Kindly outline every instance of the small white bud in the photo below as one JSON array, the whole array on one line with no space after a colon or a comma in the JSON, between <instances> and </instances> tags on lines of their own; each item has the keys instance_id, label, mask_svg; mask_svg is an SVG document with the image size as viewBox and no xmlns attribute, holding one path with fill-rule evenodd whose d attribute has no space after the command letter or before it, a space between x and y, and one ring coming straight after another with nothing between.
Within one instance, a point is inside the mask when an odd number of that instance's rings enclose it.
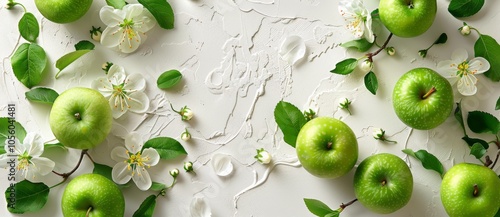
<instances>
[{"instance_id":1,"label":"small white bud","mask_svg":"<svg viewBox=\"0 0 500 217\"><path fill-rule=\"evenodd\" d=\"M186 128L185 133L184 131L181 135L181 139L184 141L189 141L191 139L191 135L187 130Z\"/></svg>"},{"instance_id":2,"label":"small white bud","mask_svg":"<svg viewBox=\"0 0 500 217\"><path fill-rule=\"evenodd\" d=\"M387 49L386 47L387 54L391 56L395 55L396 51L394 47L388 47Z\"/></svg>"},{"instance_id":3,"label":"small white bud","mask_svg":"<svg viewBox=\"0 0 500 217\"><path fill-rule=\"evenodd\" d=\"M179 170L177 169L172 169L174 170L170 170L169 173L173 178L176 178L179 174Z\"/></svg>"},{"instance_id":4,"label":"small white bud","mask_svg":"<svg viewBox=\"0 0 500 217\"><path fill-rule=\"evenodd\" d=\"M464 35L469 35L471 31L470 28L470 26L467 25L463 26L460 30L461 34Z\"/></svg>"},{"instance_id":5,"label":"small white bud","mask_svg":"<svg viewBox=\"0 0 500 217\"><path fill-rule=\"evenodd\" d=\"M257 149L257 154L254 158L258 160L260 163L265 164L269 164L271 162L272 158L272 157L267 151L262 148L261 149Z\"/></svg>"},{"instance_id":6,"label":"small white bud","mask_svg":"<svg viewBox=\"0 0 500 217\"><path fill-rule=\"evenodd\" d=\"M184 165L184 170L187 172L192 172L194 170L193 167L193 163L191 162L185 162Z\"/></svg>"},{"instance_id":7,"label":"small white bud","mask_svg":"<svg viewBox=\"0 0 500 217\"><path fill-rule=\"evenodd\" d=\"M373 131L373 137L378 140L382 139L383 138L384 138L385 131L379 128L375 128Z\"/></svg>"},{"instance_id":8,"label":"small white bud","mask_svg":"<svg viewBox=\"0 0 500 217\"><path fill-rule=\"evenodd\" d=\"M360 68L362 71L366 73L372 70L373 66L373 62L367 59L361 63Z\"/></svg>"},{"instance_id":9,"label":"small white bud","mask_svg":"<svg viewBox=\"0 0 500 217\"><path fill-rule=\"evenodd\" d=\"M191 109L190 109L186 107L185 107L180 111L181 117L182 115L182 120L186 120L188 121L192 119L194 115L194 114Z\"/></svg>"}]
</instances>

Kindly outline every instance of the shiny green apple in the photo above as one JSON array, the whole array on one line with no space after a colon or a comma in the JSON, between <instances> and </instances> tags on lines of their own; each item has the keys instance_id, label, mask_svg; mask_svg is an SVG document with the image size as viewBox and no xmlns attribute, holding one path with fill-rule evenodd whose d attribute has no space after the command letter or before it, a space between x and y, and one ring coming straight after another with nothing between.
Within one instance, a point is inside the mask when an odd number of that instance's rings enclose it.
<instances>
[{"instance_id":1,"label":"shiny green apple","mask_svg":"<svg viewBox=\"0 0 500 217\"><path fill-rule=\"evenodd\" d=\"M380 0L379 7L379 15L382 22L387 29L395 35L401 37L414 37L422 34L430 28L435 19L437 11L437 5L436 0Z\"/></svg>"},{"instance_id":2,"label":"shiny green apple","mask_svg":"<svg viewBox=\"0 0 500 217\"><path fill-rule=\"evenodd\" d=\"M94 0L35 0L36 7L44 17L53 22L58 23L68 23L73 22L81 18L89 9L93 1Z\"/></svg>"}]
</instances>

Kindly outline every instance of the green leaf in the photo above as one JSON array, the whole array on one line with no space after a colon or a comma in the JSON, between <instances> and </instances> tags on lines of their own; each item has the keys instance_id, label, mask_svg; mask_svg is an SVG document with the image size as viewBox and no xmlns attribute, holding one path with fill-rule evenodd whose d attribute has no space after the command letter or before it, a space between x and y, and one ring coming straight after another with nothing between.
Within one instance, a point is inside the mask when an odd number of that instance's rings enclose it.
<instances>
[{"instance_id":1,"label":"green leaf","mask_svg":"<svg viewBox=\"0 0 500 217\"><path fill-rule=\"evenodd\" d=\"M467 143L469 147L471 147L475 144L478 143L482 145L485 149L488 149L489 148L489 144L485 141L481 139L475 138L471 138L466 135L462 139Z\"/></svg>"},{"instance_id":2,"label":"green leaf","mask_svg":"<svg viewBox=\"0 0 500 217\"><path fill-rule=\"evenodd\" d=\"M186 155L187 155L187 153L182 145L176 140L172 138L168 137L158 137L149 140L144 144L143 149L148 148L153 148L157 150L159 154L161 159L173 159L179 156Z\"/></svg>"},{"instance_id":3,"label":"green leaf","mask_svg":"<svg viewBox=\"0 0 500 217\"><path fill-rule=\"evenodd\" d=\"M40 88L35 88L25 93L26 98L31 101L49 104L53 104L56 99L59 95L57 92L52 89L43 87L38 87Z\"/></svg>"},{"instance_id":4,"label":"green leaf","mask_svg":"<svg viewBox=\"0 0 500 217\"><path fill-rule=\"evenodd\" d=\"M107 5L111 6L116 9L122 9L126 4L125 0L106 0Z\"/></svg>"},{"instance_id":5,"label":"green leaf","mask_svg":"<svg viewBox=\"0 0 500 217\"><path fill-rule=\"evenodd\" d=\"M53 144L44 144L44 148L45 150L55 148L59 148L65 150L65 151L69 149L68 148L60 143L55 143Z\"/></svg>"},{"instance_id":6,"label":"green leaf","mask_svg":"<svg viewBox=\"0 0 500 217\"><path fill-rule=\"evenodd\" d=\"M354 40L346 42L341 44L342 47L349 48L355 48L359 50L357 51L364 52L368 50L372 47L373 43L368 42L365 38L361 38L363 39Z\"/></svg>"},{"instance_id":7,"label":"green leaf","mask_svg":"<svg viewBox=\"0 0 500 217\"><path fill-rule=\"evenodd\" d=\"M471 148L470 153L470 155L472 155L476 157L476 159L480 159L485 155L487 151L483 146L483 145L479 143L475 143Z\"/></svg>"},{"instance_id":8,"label":"green leaf","mask_svg":"<svg viewBox=\"0 0 500 217\"><path fill-rule=\"evenodd\" d=\"M342 60L341 62L337 63L334 69L330 71L330 72L338 74L345 75L352 73L353 71L356 67L358 63L358 60L354 58L350 58L348 59Z\"/></svg>"},{"instance_id":9,"label":"green leaf","mask_svg":"<svg viewBox=\"0 0 500 217\"><path fill-rule=\"evenodd\" d=\"M150 195L143 201L138 209L134 212L133 217L152 217L156 203L156 199L158 197L155 195Z\"/></svg>"},{"instance_id":10,"label":"green leaf","mask_svg":"<svg viewBox=\"0 0 500 217\"><path fill-rule=\"evenodd\" d=\"M156 191L160 191L166 188L166 185L162 183L155 182L153 181L151 186L149 190Z\"/></svg>"},{"instance_id":11,"label":"green leaf","mask_svg":"<svg viewBox=\"0 0 500 217\"><path fill-rule=\"evenodd\" d=\"M47 64L47 59L46 54L43 48L38 45L33 43L30 44L26 43L22 43L15 52L11 59L11 64L15 75L17 79L27 87L30 88L37 85L41 82L42 78L42 74Z\"/></svg>"},{"instance_id":12,"label":"green leaf","mask_svg":"<svg viewBox=\"0 0 500 217\"><path fill-rule=\"evenodd\" d=\"M39 35L39 26L38 22L36 18L33 14L29 12L25 12L21 19L19 21L18 25L19 31L22 37L26 40L31 42L35 42Z\"/></svg>"},{"instance_id":13,"label":"green leaf","mask_svg":"<svg viewBox=\"0 0 500 217\"><path fill-rule=\"evenodd\" d=\"M371 71L365 75L364 80L365 87L374 95L376 95L376 91L378 90L378 81L376 76L374 72L372 71Z\"/></svg>"},{"instance_id":14,"label":"green leaf","mask_svg":"<svg viewBox=\"0 0 500 217\"><path fill-rule=\"evenodd\" d=\"M298 134L303 125L307 122L307 120L299 109L291 103L283 101L280 101L276 106L274 110L274 114L275 120L277 124L283 133L285 142L293 147L295 147Z\"/></svg>"},{"instance_id":15,"label":"green leaf","mask_svg":"<svg viewBox=\"0 0 500 217\"><path fill-rule=\"evenodd\" d=\"M81 41L76 44L75 45L75 49L78 50L94 50L95 46L93 43L87 40L83 40Z\"/></svg>"},{"instance_id":16,"label":"green leaf","mask_svg":"<svg viewBox=\"0 0 500 217\"><path fill-rule=\"evenodd\" d=\"M451 0L451 1L448 7L448 10L454 17L459 18L464 17L468 17L473 15L480 11L480 10L484 4L484 0Z\"/></svg>"},{"instance_id":17,"label":"green leaf","mask_svg":"<svg viewBox=\"0 0 500 217\"><path fill-rule=\"evenodd\" d=\"M163 73L159 76L157 80L157 84L158 88L163 89L171 88L172 87L176 85L182 78L182 74L177 70L170 70Z\"/></svg>"},{"instance_id":18,"label":"green leaf","mask_svg":"<svg viewBox=\"0 0 500 217\"><path fill-rule=\"evenodd\" d=\"M433 170L437 172L443 177L444 173L444 168L442 164L436 157L425 150L420 150L416 152L410 149L404 149L403 152L421 161L422 164L424 168L429 170Z\"/></svg>"},{"instance_id":19,"label":"green leaf","mask_svg":"<svg viewBox=\"0 0 500 217\"><path fill-rule=\"evenodd\" d=\"M500 96L497 100L495 108L495 110L500 110Z\"/></svg>"},{"instance_id":20,"label":"green leaf","mask_svg":"<svg viewBox=\"0 0 500 217\"><path fill-rule=\"evenodd\" d=\"M143 5L146 9L148 9L155 18L159 25L161 27L165 29L170 29L174 28L174 13L172 8L169 3L165 0L138 0L139 3Z\"/></svg>"},{"instance_id":21,"label":"green leaf","mask_svg":"<svg viewBox=\"0 0 500 217\"><path fill-rule=\"evenodd\" d=\"M336 210L334 211L333 212L326 215L323 217L339 217L340 216L340 212Z\"/></svg>"},{"instance_id":22,"label":"green leaf","mask_svg":"<svg viewBox=\"0 0 500 217\"><path fill-rule=\"evenodd\" d=\"M494 217L500 217L500 209L499 209ZM500 178L500 174L498 177Z\"/></svg>"},{"instance_id":23,"label":"green leaf","mask_svg":"<svg viewBox=\"0 0 500 217\"><path fill-rule=\"evenodd\" d=\"M5 192L6 201L15 201L15 205L11 206L7 205L9 212L18 214L22 214L26 212L32 212L40 210L46 204L50 190L48 186L43 183L33 183L27 180L24 180L12 186L8 187Z\"/></svg>"},{"instance_id":24,"label":"green leaf","mask_svg":"<svg viewBox=\"0 0 500 217\"><path fill-rule=\"evenodd\" d=\"M448 38L446 33L442 33L439 37L434 43L435 44L442 44L446 43Z\"/></svg>"},{"instance_id":25,"label":"green leaf","mask_svg":"<svg viewBox=\"0 0 500 217\"><path fill-rule=\"evenodd\" d=\"M0 117L0 154L2 154L6 153L4 148L5 142L12 135L20 141L18 142L23 142L24 139L26 135L26 132L23 126L19 123L14 120L16 119L11 119L7 117ZM11 153L14 153L14 150L12 149ZM15 118L15 113L13 113L13 114ZM11 140L13 139L15 138L11 138Z\"/></svg>"},{"instance_id":26,"label":"green leaf","mask_svg":"<svg viewBox=\"0 0 500 217\"><path fill-rule=\"evenodd\" d=\"M459 103L456 103L456 108L454 112L454 116L457 121L458 121L462 128L464 132L464 134L466 134L465 130L465 126L463 118L463 116L461 108L461 102L457 102Z\"/></svg>"},{"instance_id":27,"label":"green leaf","mask_svg":"<svg viewBox=\"0 0 500 217\"><path fill-rule=\"evenodd\" d=\"M371 15L372 19L379 19L380 18L379 13L379 9L378 8L374 10L371 12Z\"/></svg>"},{"instance_id":28,"label":"green leaf","mask_svg":"<svg viewBox=\"0 0 500 217\"><path fill-rule=\"evenodd\" d=\"M471 130L476 133L484 133L491 132L492 134L496 134L499 132L500 128L500 123L498 119L494 116L486 112L480 111L471 111L473 112L469 112L467 119L468 125Z\"/></svg>"},{"instance_id":29,"label":"green leaf","mask_svg":"<svg viewBox=\"0 0 500 217\"><path fill-rule=\"evenodd\" d=\"M490 65L490 69L484 73L484 75L494 81L500 81L500 46L496 40L490 36L486 35L480 35L480 36L474 45L474 49L475 57L483 57L488 61Z\"/></svg>"},{"instance_id":30,"label":"green leaf","mask_svg":"<svg viewBox=\"0 0 500 217\"><path fill-rule=\"evenodd\" d=\"M327 206L327 205L320 201L315 199L312 199L304 198L304 201L309 211L314 215L323 217L328 215L331 213L336 212Z\"/></svg>"},{"instance_id":31,"label":"green leaf","mask_svg":"<svg viewBox=\"0 0 500 217\"><path fill-rule=\"evenodd\" d=\"M56 61L56 68L60 69L58 70L60 71L56 74L56 78L58 78L60 72L69 65L75 61L82 56L86 54L92 50L77 50L66 54L60 58Z\"/></svg>"},{"instance_id":32,"label":"green leaf","mask_svg":"<svg viewBox=\"0 0 500 217\"><path fill-rule=\"evenodd\" d=\"M94 174L98 174L103 176L107 178L112 181L113 181L112 176L112 168L109 166L103 164L95 163L94 161L94 167L93 172Z\"/></svg>"}]
</instances>

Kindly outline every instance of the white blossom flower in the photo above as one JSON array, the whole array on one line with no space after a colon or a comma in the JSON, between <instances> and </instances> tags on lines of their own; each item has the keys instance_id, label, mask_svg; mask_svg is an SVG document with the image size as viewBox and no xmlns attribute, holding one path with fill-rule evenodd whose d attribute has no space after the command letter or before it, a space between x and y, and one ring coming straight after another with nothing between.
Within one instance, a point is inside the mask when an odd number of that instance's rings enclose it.
<instances>
[{"instance_id":1,"label":"white blossom flower","mask_svg":"<svg viewBox=\"0 0 500 217\"><path fill-rule=\"evenodd\" d=\"M44 176L50 173L53 169L55 165L53 161L49 159L44 157L40 157L44 150L44 144L41 137L38 133L28 133L21 144L16 138L14 147L10 146L10 148L7 139L4 146L6 154L0 155L0 165L6 168L14 165L10 164L16 164L16 176L21 176L28 180L32 182L37 182L37 178L40 176Z\"/></svg>"},{"instance_id":2,"label":"white blossom flower","mask_svg":"<svg viewBox=\"0 0 500 217\"><path fill-rule=\"evenodd\" d=\"M153 28L156 23L155 19L149 11L140 4L127 4L121 9L115 9L110 6L104 6L100 11L100 17L102 21L108 27L102 32L101 39L101 44L107 47L116 48L124 53L130 53L135 51L146 39L146 32Z\"/></svg>"},{"instance_id":3,"label":"white blossom flower","mask_svg":"<svg viewBox=\"0 0 500 217\"><path fill-rule=\"evenodd\" d=\"M469 96L473 95L478 91L476 86L478 79L474 76L477 74L481 74L489 70L490 66L489 62L482 57L476 57L468 61L468 52L464 49L457 49L452 53L451 60L445 60L438 63L437 68L440 73L445 77L449 79L451 84L453 85L457 82L457 88L460 93L465 96Z\"/></svg>"},{"instance_id":4,"label":"white blossom flower","mask_svg":"<svg viewBox=\"0 0 500 217\"><path fill-rule=\"evenodd\" d=\"M372 29L372 19L371 15L368 11L364 6L362 0L340 0L338 8L340 13L347 23L346 28L350 30L357 39L364 37L368 42L373 43L375 38Z\"/></svg>"},{"instance_id":5,"label":"white blossom flower","mask_svg":"<svg viewBox=\"0 0 500 217\"><path fill-rule=\"evenodd\" d=\"M129 110L136 113L144 113L149 107L149 99L147 95L142 92L145 88L146 82L142 75L137 73L129 75L126 74L123 67L122 67L115 64L110 67L106 77L99 78L93 81L92 86L95 89L101 92L109 101L112 111L113 117L116 119L120 117Z\"/></svg>"},{"instance_id":6,"label":"white blossom flower","mask_svg":"<svg viewBox=\"0 0 500 217\"><path fill-rule=\"evenodd\" d=\"M150 176L147 170L149 168L156 165L160 159L158 152L153 148L147 148L141 151L142 147L144 143L140 135L135 132L131 132L125 139L125 148L121 146L114 148L111 152L111 158L118 162L112 169L112 178L115 183L120 184L126 184L131 178L140 190L145 191L151 187L152 183Z\"/></svg>"},{"instance_id":7,"label":"white blossom flower","mask_svg":"<svg viewBox=\"0 0 500 217\"><path fill-rule=\"evenodd\" d=\"M256 159L261 163L264 164L269 164L271 162L272 158L272 156L267 151L262 148L261 149L257 149L257 155L253 157Z\"/></svg>"}]
</instances>

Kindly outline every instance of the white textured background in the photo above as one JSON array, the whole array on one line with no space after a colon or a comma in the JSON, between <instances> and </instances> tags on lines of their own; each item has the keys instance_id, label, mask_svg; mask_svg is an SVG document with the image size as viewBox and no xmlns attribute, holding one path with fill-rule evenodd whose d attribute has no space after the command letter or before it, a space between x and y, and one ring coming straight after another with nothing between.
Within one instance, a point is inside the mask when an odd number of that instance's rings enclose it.
<instances>
[{"instance_id":1,"label":"white textured background","mask_svg":"<svg viewBox=\"0 0 500 217\"><path fill-rule=\"evenodd\" d=\"M347 77L329 73L337 62L348 57L358 57L363 54L337 46L352 39L337 10L338 0L169 0L175 12L175 29L166 31L157 26L150 32L147 40L134 54L122 55L97 44L96 50L86 55L66 69L56 81L53 77L57 71L54 65L58 58L74 49L73 45L81 40L90 40L90 26L104 26L97 15L105 0L95 0L88 13L76 22L64 25L52 23L41 16L31 0L18 0L41 21L41 32L38 42L46 51L49 59L49 69L40 85L52 88L59 92L75 86L89 87L93 79L104 75L100 65L107 61L123 66L128 73L142 73L147 81L146 93L152 101L147 114L128 113L114 122L122 128L114 128L114 134L125 130L142 132L145 140L160 136L170 136L181 142L190 155L171 161L164 161L150 170L153 181L168 183L172 180L167 171L174 168L181 169L178 184L158 200L154 216L184 217L189 215L188 206L193 197L206 197L214 217L242 216L247 217L311 216L303 202L303 198L319 199L334 208L355 198L352 186L354 170L337 180L320 179L308 174L302 167L276 166L262 186L239 195L239 200L235 201L235 196L256 181L262 179L268 167L257 163L253 157L257 148L264 148L272 154L274 161L295 161L295 150L284 142L273 116L273 108L279 100L289 101L303 110L311 108L317 110L320 116L333 116L346 122L353 130L358 138L360 152L358 162L375 153L389 152L404 158L411 166L414 177L414 189L412 198L407 206L389 216L446 216L439 197L440 178L437 173L423 169L419 162L408 158L400 151L405 148L425 149L437 156L448 170L454 164L465 161L480 163L468 155L467 145L460 139L463 135L458 123L452 116L442 125L430 131L411 130L398 120L392 108L391 96L393 85L403 73L413 68L423 66L435 69L439 61L449 59L454 48L466 48L472 57L476 33L464 38L457 30L464 21L453 18L446 9L450 1L438 0L438 11L435 23L428 32L416 38L406 39L394 37L389 44L397 48L397 55L391 57L383 53L375 57L375 71L379 80L379 90L375 97L363 85L363 74L356 71ZM17 120L30 132L40 132L45 142L54 139L48 124L49 106L28 102L23 95L28 90L14 77L10 64L10 56L23 39L19 39L17 23L22 15L20 6L11 11L1 7L0 12L0 116L6 116L6 106L10 101L17 104ZM500 85L480 75L479 90L474 97L455 96L455 101L462 101L464 112L481 109L499 117L499 111L494 111L494 104L500 93ZM484 33L500 39L498 28L500 5L499 1L486 1L482 11L465 21ZM293 67L280 58L278 52L282 41L292 34L303 38L307 47L306 56ZM79 155L78 151L49 150L44 154L56 162L56 171L65 172L71 169ZM116 163L108 156L112 147L123 144L123 139L111 134L106 141L90 153L95 161L112 166ZM225 153L231 155L235 169L229 177L217 177L209 162L214 153ZM51 190L47 204L41 211L22 216L62 216L60 205L64 185ZM180 85L172 90L163 91L156 87L156 79L163 72L172 69L180 69L184 77ZM126 201L126 216L131 216L145 198L154 192L142 192L133 186L124 190ZM170 101L177 109L187 104L195 113L195 119L185 123L167 106ZM448 34L448 43L431 48L426 59L419 58L417 51L430 45L443 31ZM378 216L357 203L346 209L341 216ZM382 143L371 138L374 127L386 130L388 136L399 144ZM341 96L352 99L352 115L338 108L338 100ZM183 161L193 161L197 175L187 174L182 171ZM187 126L194 138L190 143L180 140L180 135ZM92 163L86 158L77 174L92 172ZM8 185L6 171L0 170L0 191L4 191ZM0 216L15 216L7 212L5 200L0 199ZM60 181L60 177L50 174L44 182L50 186ZM370 11L377 7L378 1L364 1ZM492 137L470 133L470 137L479 137L489 141ZM5 5L8 0L1 0L0 5ZM493 145L489 153L497 152Z\"/></svg>"}]
</instances>

